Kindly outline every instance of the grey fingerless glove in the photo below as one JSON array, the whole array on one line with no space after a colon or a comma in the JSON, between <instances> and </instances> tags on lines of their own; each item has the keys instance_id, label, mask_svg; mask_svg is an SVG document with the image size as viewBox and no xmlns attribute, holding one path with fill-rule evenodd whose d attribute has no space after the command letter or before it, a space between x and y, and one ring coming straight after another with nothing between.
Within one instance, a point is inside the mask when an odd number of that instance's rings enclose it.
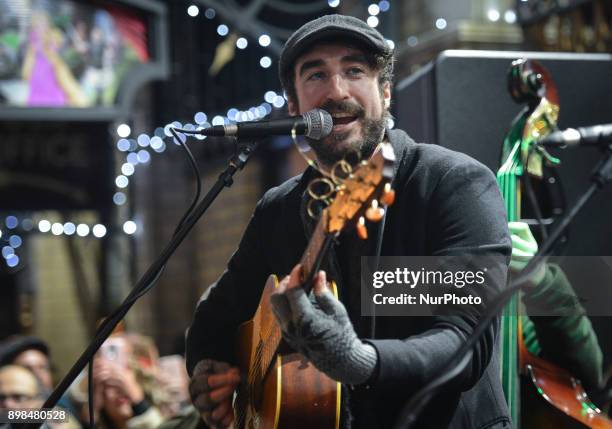
<instances>
[{"instance_id":1,"label":"grey fingerless glove","mask_svg":"<svg viewBox=\"0 0 612 429\"><path fill-rule=\"evenodd\" d=\"M333 379L345 384L356 385L366 382L372 376L377 364L377 353L374 347L361 341L356 334L343 304L333 296L330 290L326 288L321 294L315 295L312 302L300 286L283 292L273 294L271 298L272 309L281 328L285 341L292 347L311 361L313 365Z\"/></svg>"}]
</instances>

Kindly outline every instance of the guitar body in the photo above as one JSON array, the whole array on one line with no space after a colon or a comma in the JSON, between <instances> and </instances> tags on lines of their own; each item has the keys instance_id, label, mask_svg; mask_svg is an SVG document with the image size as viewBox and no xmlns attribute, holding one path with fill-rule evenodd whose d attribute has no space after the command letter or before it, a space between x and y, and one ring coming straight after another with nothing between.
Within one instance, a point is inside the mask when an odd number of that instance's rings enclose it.
<instances>
[{"instance_id":1,"label":"guitar body","mask_svg":"<svg viewBox=\"0 0 612 429\"><path fill-rule=\"evenodd\" d=\"M246 381L239 386L234 406L236 429L310 428L337 429L339 425L340 411L340 384L319 371L301 354L277 346L280 340L281 334L270 305L270 296L278 285L278 278L272 274L266 283L259 305L254 317L240 326L238 336L238 360L241 373L249 375Z\"/></svg>"}]
</instances>

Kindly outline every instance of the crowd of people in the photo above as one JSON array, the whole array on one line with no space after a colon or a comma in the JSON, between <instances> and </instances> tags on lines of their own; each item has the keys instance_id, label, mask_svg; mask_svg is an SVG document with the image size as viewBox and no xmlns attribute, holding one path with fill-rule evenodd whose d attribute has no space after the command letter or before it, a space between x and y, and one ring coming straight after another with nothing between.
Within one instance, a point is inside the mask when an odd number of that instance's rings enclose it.
<instances>
[{"instance_id":1,"label":"crowd of people","mask_svg":"<svg viewBox=\"0 0 612 429\"><path fill-rule=\"evenodd\" d=\"M112 335L101 347L94 359L93 370L93 385L94 423L96 427L108 429L153 429L173 419L185 420L194 411L189 399L187 374L182 356L174 355L160 357L156 347L149 337L137 334L120 332ZM42 339L32 336L14 336L0 342L0 408L17 409L40 408L53 388L53 362L48 345ZM89 405L89 390L87 372L84 371L61 398L57 406L69 413L68 421L61 423L47 422L52 428L73 429L90 426Z\"/></svg>"}]
</instances>

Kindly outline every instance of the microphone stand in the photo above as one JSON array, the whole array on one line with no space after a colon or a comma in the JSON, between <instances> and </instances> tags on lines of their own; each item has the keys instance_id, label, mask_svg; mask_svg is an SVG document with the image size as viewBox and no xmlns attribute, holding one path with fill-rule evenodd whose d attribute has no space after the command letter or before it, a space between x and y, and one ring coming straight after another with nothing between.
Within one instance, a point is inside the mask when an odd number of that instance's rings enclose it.
<instances>
[{"instance_id":1,"label":"microphone stand","mask_svg":"<svg viewBox=\"0 0 612 429\"><path fill-rule=\"evenodd\" d=\"M599 163L591 177L592 183L571 209L562 219L550 236L544 241L538 251L525 267L506 289L495 297L488 309L475 327L472 334L441 369L439 375L435 377L405 403L394 425L395 429L407 429L413 427L422 411L436 393L447 383L463 371L470 361L472 348L503 309L511 297L522 288L524 284L541 264L546 262L556 242L577 214L592 197L596 192L612 181L612 145L608 145L605 151L604 159Z\"/></svg>"},{"instance_id":2,"label":"microphone stand","mask_svg":"<svg viewBox=\"0 0 612 429\"><path fill-rule=\"evenodd\" d=\"M200 218L224 188L233 185L233 176L238 170L242 170L260 142L250 142L238 145L237 152L228 162L228 166L219 176L215 183L197 205L191 215L188 216L158 257L145 272L119 307L113 312L112 317L107 318L97 331L92 341L43 404L41 408L53 408L62 396L92 358L102 344L106 340L143 292L156 278L161 270ZM23 427L33 429L40 427L42 423L29 423Z\"/></svg>"}]
</instances>

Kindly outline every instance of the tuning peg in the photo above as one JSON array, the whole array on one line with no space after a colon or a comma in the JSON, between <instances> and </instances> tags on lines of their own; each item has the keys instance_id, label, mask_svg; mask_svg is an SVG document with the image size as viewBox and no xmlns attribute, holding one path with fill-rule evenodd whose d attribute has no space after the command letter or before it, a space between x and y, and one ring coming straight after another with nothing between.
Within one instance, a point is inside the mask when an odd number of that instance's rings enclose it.
<instances>
[{"instance_id":1,"label":"tuning peg","mask_svg":"<svg viewBox=\"0 0 612 429\"><path fill-rule=\"evenodd\" d=\"M392 189L390 183L386 183L383 190L383 194L381 198L381 202L386 206L389 206L393 204L395 199L395 190Z\"/></svg>"},{"instance_id":2,"label":"tuning peg","mask_svg":"<svg viewBox=\"0 0 612 429\"><path fill-rule=\"evenodd\" d=\"M363 216L361 216L358 221L356 228L357 230L357 234L360 239L365 240L368 238L368 234L367 229L365 225L365 220Z\"/></svg>"},{"instance_id":3,"label":"tuning peg","mask_svg":"<svg viewBox=\"0 0 612 429\"><path fill-rule=\"evenodd\" d=\"M385 212L383 208L379 207L379 204L377 200L372 200L371 206L366 210L366 217L369 221L374 222L379 222L383 217Z\"/></svg>"}]
</instances>

